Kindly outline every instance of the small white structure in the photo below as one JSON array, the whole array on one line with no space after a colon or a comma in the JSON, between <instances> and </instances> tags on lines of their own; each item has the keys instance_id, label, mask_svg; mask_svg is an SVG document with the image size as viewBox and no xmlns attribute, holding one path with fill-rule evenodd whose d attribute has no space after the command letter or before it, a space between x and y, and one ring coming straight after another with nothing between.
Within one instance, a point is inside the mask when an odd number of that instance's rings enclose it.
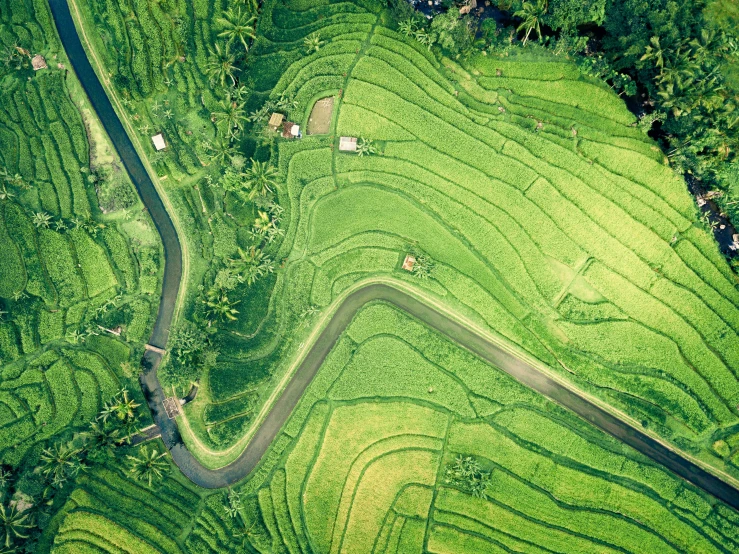
<instances>
[{"instance_id":1,"label":"small white structure","mask_svg":"<svg viewBox=\"0 0 739 554\"><path fill-rule=\"evenodd\" d=\"M357 147L357 137L347 137L341 136L339 144L339 151L356 151Z\"/></svg>"},{"instance_id":2,"label":"small white structure","mask_svg":"<svg viewBox=\"0 0 739 554\"><path fill-rule=\"evenodd\" d=\"M155 148L158 151L164 150L166 147L166 143L165 141L162 133L157 134L151 137Z\"/></svg>"},{"instance_id":3,"label":"small white structure","mask_svg":"<svg viewBox=\"0 0 739 554\"><path fill-rule=\"evenodd\" d=\"M298 137L300 134L300 129L299 125L294 124L290 129L290 135L293 137Z\"/></svg>"}]
</instances>

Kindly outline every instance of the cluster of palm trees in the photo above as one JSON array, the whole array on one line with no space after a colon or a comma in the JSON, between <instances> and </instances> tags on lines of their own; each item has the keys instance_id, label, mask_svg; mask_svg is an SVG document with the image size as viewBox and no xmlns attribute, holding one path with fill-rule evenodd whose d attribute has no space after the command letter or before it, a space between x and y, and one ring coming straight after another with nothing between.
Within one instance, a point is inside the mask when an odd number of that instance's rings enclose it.
<instances>
[{"instance_id":1,"label":"cluster of palm trees","mask_svg":"<svg viewBox=\"0 0 739 554\"><path fill-rule=\"evenodd\" d=\"M726 85L722 70L725 64L739 62L739 45L722 32L704 28L699 36L690 40L684 39L674 44L668 43L656 36L652 37L640 61L640 67L652 69L658 109L667 114L667 126L681 130L682 137L673 137L668 155L673 166L680 171L693 173L699 176L709 174L721 168L739 146L739 97L736 92Z\"/></svg>"},{"instance_id":2,"label":"cluster of palm trees","mask_svg":"<svg viewBox=\"0 0 739 554\"><path fill-rule=\"evenodd\" d=\"M2 180L0 183L0 200L10 200L18 195L14 189L27 190L32 186L18 173L11 173L3 166L0 170L0 179Z\"/></svg>"},{"instance_id":3,"label":"cluster of palm trees","mask_svg":"<svg viewBox=\"0 0 739 554\"><path fill-rule=\"evenodd\" d=\"M106 402L95 420L91 422L87 430L74 436L71 440L58 440L43 449L35 467L20 470L42 477L45 487L39 497L33 498L33 505L27 507L22 496L17 496L8 504L0 502L0 526L2 530L2 542L0 552L14 552L19 542L26 541L36 529L35 512L42 511L53 504L55 493L96 463L108 464L116 455L116 449L125 444L130 444L132 436L138 431L138 404L130 396L127 389L123 389L110 400ZM127 454L128 471L134 478L145 482L150 486L168 470L169 464L155 448L142 447L136 455ZM0 469L0 496L6 491L10 481L10 473Z\"/></svg>"},{"instance_id":4,"label":"cluster of palm trees","mask_svg":"<svg viewBox=\"0 0 739 554\"><path fill-rule=\"evenodd\" d=\"M477 460L470 456L463 456L459 455L451 464L447 466L444 479L446 483L463 489L470 493L474 496L480 498L487 498L490 481L490 472L484 471Z\"/></svg>"},{"instance_id":5,"label":"cluster of palm trees","mask_svg":"<svg viewBox=\"0 0 739 554\"><path fill-rule=\"evenodd\" d=\"M216 84L225 91L224 97L219 103L219 109L212 113L212 117L217 126L220 138L229 144L240 136L248 119L245 109L245 102L249 93L247 87L240 83L237 76L249 50L251 40L255 38L255 26L257 18L257 9L256 2L244 2L228 9L215 21L219 28L218 37L224 41L216 43L209 51L209 56L205 70L212 84Z\"/></svg>"},{"instance_id":6,"label":"cluster of palm trees","mask_svg":"<svg viewBox=\"0 0 739 554\"><path fill-rule=\"evenodd\" d=\"M32 213L31 220L35 227L42 229L52 229L58 232L81 229L85 231L91 235L95 236L106 227L103 223L97 222L90 218L84 219L76 216L66 220L62 218L55 218L45 211L40 211Z\"/></svg>"}]
</instances>

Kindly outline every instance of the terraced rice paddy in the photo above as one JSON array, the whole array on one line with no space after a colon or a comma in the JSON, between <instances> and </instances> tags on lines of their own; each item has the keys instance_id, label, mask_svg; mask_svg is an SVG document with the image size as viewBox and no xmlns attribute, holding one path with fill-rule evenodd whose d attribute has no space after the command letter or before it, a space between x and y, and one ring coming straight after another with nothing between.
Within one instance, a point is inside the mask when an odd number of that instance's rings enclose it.
<instances>
[{"instance_id":1,"label":"terraced rice paddy","mask_svg":"<svg viewBox=\"0 0 739 554\"><path fill-rule=\"evenodd\" d=\"M0 462L16 467L30 450L35 457L47 440L68 429L86 426L125 383L120 368L145 341L156 305L148 296L158 294L159 248L155 233L136 198L134 191L93 116L85 106L77 80L66 69L66 58L58 43L47 5L21 1L2 3L0 36L3 46L16 45L47 57L49 67L34 73L27 58L20 69L9 71L5 65L0 102L0 186L3 192L0 208L0 421ZM93 174L104 172L112 186L129 190L131 205L138 213L117 209L103 215L96 192L101 184ZM119 326L118 337L110 331Z\"/></svg>"},{"instance_id":2,"label":"terraced rice paddy","mask_svg":"<svg viewBox=\"0 0 739 554\"><path fill-rule=\"evenodd\" d=\"M249 542L260 552L352 552L403 552L463 553L492 552L733 552L739 547L737 514L625 446L475 358L395 308L383 303L374 303L359 312L312 383L257 475L242 489L253 497L250 525L256 530ZM469 487L454 480L447 471L459 456L473 458L488 481L484 496L473 496Z\"/></svg>"},{"instance_id":3,"label":"terraced rice paddy","mask_svg":"<svg viewBox=\"0 0 739 554\"><path fill-rule=\"evenodd\" d=\"M133 554L234 552L241 545L234 535L232 521L223 518L223 499L221 494L202 497L203 492L181 478L167 478L153 490L132 481L116 471L97 468L79 479L77 485L53 524L58 527L53 538L52 553L120 552Z\"/></svg>"},{"instance_id":4,"label":"terraced rice paddy","mask_svg":"<svg viewBox=\"0 0 739 554\"><path fill-rule=\"evenodd\" d=\"M287 365L315 314L360 280L382 276L405 280L517 344L583 388L633 416L646 427L722 469L738 475L737 433L739 296L735 278L706 231L696 221L694 202L652 142L633 126L635 120L620 99L602 83L584 78L570 62L543 54L478 55L463 64L437 59L422 47L383 26L373 2L344 2L321 4L266 2L253 55L258 89L295 98L300 105L287 116L304 124L316 100L334 94L335 126L327 133L279 143L279 164L286 183L279 193L288 232L276 258L285 260L261 332L251 339L236 321L221 342L221 364L209 374L207 391L191 408L193 424L206 442L213 436L219 449L243 434L254 412ZM417 279L399 269L404 256L411 248L425 253L436 264L429 279ZM338 136L371 138L378 152L367 157L338 152ZM317 31L326 43L317 53L306 55L302 39ZM726 440L731 452L720 456L712 447L717 440Z\"/></svg>"}]
</instances>

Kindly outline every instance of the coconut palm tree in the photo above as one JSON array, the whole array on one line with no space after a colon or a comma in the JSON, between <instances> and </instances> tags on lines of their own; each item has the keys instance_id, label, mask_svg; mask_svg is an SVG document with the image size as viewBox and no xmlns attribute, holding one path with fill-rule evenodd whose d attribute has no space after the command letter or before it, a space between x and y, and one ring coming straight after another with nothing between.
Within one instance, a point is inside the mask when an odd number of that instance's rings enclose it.
<instances>
[{"instance_id":1,"label":"coconut palm tree","mask_svg":"<svg viewBox=\"0 0 739 554\"><path fill-rule=\"evenodd\" d=\"M203 146L207 157L211 162L219 164L226 163L236 152L236 151L230 141L223 137L219 136L214 143L208 142Z\"/></svg>"},{"instance_id":2,"label":"coconut palm tree","mask_svg":"<svg viewBox=\"0 0 739 554\"><path fill-rule=\"evenodd\" d=\"M7 190L7 186L4 182L0 188L0 200L9 200L15 197L15 193L11 190Z\"/></svg>"},{"instance_id":3,"label":"coconut palm tree","mask_svg":"<svg viewBox=\"0 0 739 554\"><path fill-rule=\"evenodd\" d=\"M117 394L114 397L110 402L106 402L100 414L97 419L102 420L104 424L113 415L120 423L125 423L136 419L136 408L140 406L131 398L129 398L127 389L124 388Z\"/></svg>"},{"instance_id":4,"label":"coconut palm tree","mask_svg":"<svg viewBox=\"0 0 739 554\"><path fill-rule=\"evenodd\" d=\"M15 506L9 507L0 504L0 526L2 526L2 532L4 536L3 545L10 553L15 550L10 550L16 539L27 539L29 535L26 530L32 529L33 525L31 521L28 513L19 512Z\"/></svg>"},{"instance_id":5,"label":"coconut palm tree","mask_svg":"<svg viewBox=\"0 0 739 554\"><path fill-rule=\"evenodd\" d=\"M315 32L305 37L304 41L304 45L309 53L318 52L325 43L321 38L320 33Z\"/></svg>"},{"instance_id":6,"label":"coconut palm tree","mask_svg":"<svg viewBox=\"0 0 739 554\"><path fill-rule=\"evenodd\" d=\"M237 6L236 9L231 8L226 11L223 17L216 18L216 22L224 29L217 36L227 39L229 44L237 40L241 42L245 52L249 49L247 39L255 39L255 33L254 25L256 21L256 16L242 10L242 6Z\"/></svg>"},{"instance_id":7,"label":"coconut palm tree","mask_svg":"<svg viewBox=\"0 0 739 554\"><path fill-rule=\"evenodd\" d=\"M362 137L358 142L356 152L359 157L366 155L375 154L376 150L371 139L366 139Z\"/></svg>"},{"instance_id":8,"label":"coconut palm tree","mask_svg":"<svg viewBox=\"0 0 739 554\"><path fill-rule=\"evenodd\" d=\"M234 307L240 301L232 302L230 301L225 291L212 289L207 292L204 302L206 309L206 314L209 319L209 323L223 321L235 321L239 312Z\"/></svg>"},{"instance_id":9,"label":"coconut palm tree","mask_svg":"<svg viewBox=\"0 0 739 554\"><path fill-rule=\"evenodd\" d=\"M231 80L232 86L236 85L235 73L239 71L235 64L236 59L234 54L231 52L230 43L228 42L222 47L220 43L216 43L214 49L210 49L210 55L206 67L206 72L212 81L219 83L221 87L225 88L227 79Z\"/></svg>"},{"instance_id":10,"label":"coconut palm tree","mask_svg":"<svg viewBox=\"0 0 739 554\"><path fill-rule=\"evenodd\" d=\"M518 26L517 31L525 30L526 34L522 44L525 46L532 31L536 30L538 37L541 38L541 19L546 14L548 6L546 0L536 0L536 3L525 1L523 2L522 9L514 13L514 17L519 17L523 19L522 23Z\"/></svg>"},{"instance_id":11,"label":"coconut palm tree","mask_svg":"<svg viewBox=\"0 0 739 554\"><path fill-rule=\"evenodd\" d=\"M60 484L64 482L67 477L76 473L75 469L78 467L79 457L81 449L75 448L70 441L65 443L58 443L44 450L41 455L39 467L44 475L51 481Z\"/></svg>"},{"instance_id":12,"label":"coconut palm tree","mask_svg":"<svg viewBox=\"0 0 739 554\"><path fill-rule=\"evenodd\" d=\"M127 437L123 437L120 430L104 422L93 421L90 425L89 430L84 433L86 450L88 450L90 458L99 460L112 458L114 449L126 441Z\"/></svg>"},{"instance_id":13,"label":"coconut palm tree","mask_svg":"<svg viewBox=\"0 0 739 554\"><path fill-rule=\"evenodd\" d=\"M252 247L248 251L238 248L239 257L228 260L229 267L239 276L240 281L251 285L261 277L274 271L274 266L270 257L264 254L263 250Z\"/></svg>"},{"instance_id":14,"label":"coconut palm tree","mask_svg":"<svg viewBox=\"0 0 739 554\"><path fill-rule=\"evenodd\" d=\"M231 139L237 138L240 134L247 119L247 115L244 108L244 104L233 99L231 95L227 94L225 99L219 102L221 110L212 113L217 126L223 135Z\"/></svg>"},{"instance_id":15,"label":"coconut palm tree","mask_svg":"<svg viewBox=\"0 0 739 554\"><path fill-rule=\"evenodd\" d=\"M251 165L244 173L244 184L249 192L249 199L253 199L258 196L267 196L272 193L276 185L276 178L279 172L275 167L266 162L262 162L251 159Z\"/></svg>"},{"instance_id":16,"label":"coconut palm tree","mask_svg":"<svg viewBox=\"0 0 739 554\"><path fill-rule=\"evenodd\" d=\"M168 462L162 459L166 454L166 452L158 452L155 447L150 448L143 446L138 456L127 455L126 457L129 461L129 473L137 480L146 481L150 488L154 481L160 479L169 468Z\"/></svg>"},{"instance_id":17,"label":"coconut palm tree","mask_svg":"<svg viewBox=\"0 0 739 554\"><path fill-rule=\"evenodd\" d=\"M35 212L32 218L33 224L38 228L44 228L48 229L52 220L51 216L45 212Z\"/></svg>"}]
</instances>

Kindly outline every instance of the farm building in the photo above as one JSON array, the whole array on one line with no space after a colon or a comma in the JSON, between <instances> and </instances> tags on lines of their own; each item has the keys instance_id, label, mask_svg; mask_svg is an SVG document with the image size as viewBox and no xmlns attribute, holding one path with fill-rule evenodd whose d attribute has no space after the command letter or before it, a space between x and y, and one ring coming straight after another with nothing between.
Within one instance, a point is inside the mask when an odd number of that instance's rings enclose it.
<instances>
[{"instance_id":1,"label":"farm building","mask_svg":"<svg viewBox=\"0 0 739 554\"><path fill-rule=\"evenodd\" d=\"M151 137L155 148L157 151L161 151L165 149L166 147L166 143L165 141L162 133L157 134Z\"/></svg>"},{"instance_id":2,"label":"farm building","mask_svg":"<svg viewBox=\"0 0 739 554\"><path fill-rule=\"evenodd\" d=\"M289 121L284 121L282 127L282 137L287 139L294 138L302 138L299 125Z\"/></svg>"},{"instance_id":3,"label":"farm building","mask_svg":"<svg viewBox=\"0 0 739 554\"><path fill-rule=\"evenodd\" d=\"M274 131L278 130L282 124L284 119L284 115L280 113L274 112L271 116L268 123L269 128Z\"/></svg>"},{"instance_id":4,"label":"farm building","mask_svg":"<svg viewBox=\"0 0 739 554\"><path fill-rule=\"evenodd\" d=\"M357 137L340 137L339 148L340 151L356 151L357 147Z\"/></svg>"}]
</instances>

